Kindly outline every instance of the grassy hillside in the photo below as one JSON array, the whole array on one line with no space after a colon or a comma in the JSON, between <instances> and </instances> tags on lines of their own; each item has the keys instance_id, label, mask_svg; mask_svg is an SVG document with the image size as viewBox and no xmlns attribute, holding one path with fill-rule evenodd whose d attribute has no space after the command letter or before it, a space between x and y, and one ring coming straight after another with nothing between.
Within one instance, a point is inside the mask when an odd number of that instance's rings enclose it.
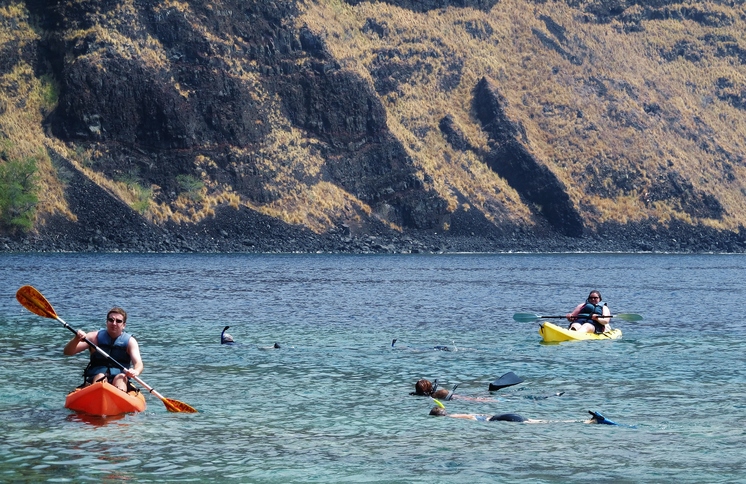
<instances>
[{"instance_id":1,"label":"grassy hillside","mask_svg":"<svg viewBox=\"0 0 746 484\"><path fill-rule=\"evenodd\" d=\"M746 225L746 6L737 2L660 2L653 6L628 2L549 2L502 0L484 9L448 7L415 12L390 2L305 1L269 4L237 1L95 2L76 0L51 7L36 2L8 1L0 9L0 164L32 163L37 201L30 212L38 227L53 213L75 220L65 200L66 169L51 164L48 149L67 159L73 168L155 224L197 222L213 216L219 207L243 208L321 233L341 222L357 224L369 217L399 231L419 211L430 211L435 230L448 232L452 219L439 213L477 213L496 225L537 226L542 208L485 163L496 144L475 115L475 88L484 78L493 86L520 145L554 176L590 229L604 222L630 223L651 220L663 227L672 221L734 231ZM335 93L336 121L350 132L323 125L287 100L297 81L326 82L325 93L354 80L377 100L361 100L372 112L368 127L358 128L345 92ZM77 116L78 126L67 119L48 129L63 97L65 114ZM458 146L443 131L445 119L463 138ZM416 201L431 189L444 203ZM356 179L339 168L350 164L362 174ZM120 86L104 92L87 91L94 85ZM5 220L0 232L18 231ZM283 4L297 15L279 14ZM307 105L319 101L297 94Z\"/></svg>"},{"instance_id":2,"label":"grassy hillside","mask_svg":"<svg viewBox=\"0 0 746 484\"><path fill-rule=\"evenodd\" d=\"M22 182L6 172L13 165L24 164L32 167L37 188L34 192L41 210L48 213L61 212L74 217L67 209L63 194L63 183L54 169L44 148L48 140L42 129L42 120L55 106L57 97L55 81L48 76L40 76L34 70L36 44L39 40L39 33L30 22L27 10L19 2L0 7L0 56L3 68L0 72L0 168L5 168L1 182L5 196L11 192L12 182ZM5 214L14 207L3 204L3 212L0 224L0 230L13 232L25 228L24 224L10 223L13 216ZM29 209L29 215L34 219L34 211ZM26 207L16 207L23 211Z\"/></svg>"},{"instance_id":3,"label":"grassy hillside","mask_svg":"<svg viewBox=\"0 0 746 484\"><path fill-rule=\"evenodd\" d=\"M307 24L322 37L341 64L377 85L389 115L389 125L424 171L431 175L440 194L456 204L455 192L467 194L471 205L495 218L501 212L496 207L508 207L513 217L526 215L516 195L469 152L455 152L437 129L440 118L451 114L474 146L486 148L486 140L472 112L472 90L482 76L493 79L507 102L507 114L524 128L526 147L564 183L572 200L590 220L625 222L653 218L665 223L670 217L732 230L746 221L744 143L746 132L746 10L743 6L725 7L709 2L684 2L667 7L673 13L691 10L689 20L670 13L669 19L645 19L646 8L635 4L607 24L590 21L587 13L561 2L500 1L490 12L452 8L416 13L383 3L363 3L353 7L341 1L309 2L299 23ZM387 77L398 81L394 90L384 88Z\"/></svg>"}]
</instances>

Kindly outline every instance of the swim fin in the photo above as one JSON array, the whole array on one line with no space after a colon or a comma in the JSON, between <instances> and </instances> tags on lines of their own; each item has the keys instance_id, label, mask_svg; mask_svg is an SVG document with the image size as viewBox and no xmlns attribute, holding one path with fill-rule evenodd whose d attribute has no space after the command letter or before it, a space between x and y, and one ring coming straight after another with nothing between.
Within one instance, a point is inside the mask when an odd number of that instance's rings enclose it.
<instances>
[{"instance_id":1,"label":"swim fin","mask_svg":"<svg viewBox=\"0 0 746 484\"><path fill-rule=\"evenodd\" d=\"M598 412L590 411L589 409L589 414L591 414L594 418L595 419L597 424L615 425L619 425L617 423L610 420L606 418L601 414Z\"/></svg>"},{"instance_id":2,"label":"swim fin","mask_svg":"<svg viewBox=\"0 0 746 484\"><path fill-rule=\"evenodd\" d=\"M590 415L591 414L598 424L602 424L618 426L628 428L635 429L638 428L634 425L622 424L614 422L606 418L602 414L593 411L589 411Z\"/></svg>"},{"instance_id":3,"label":"swim fin","mask_svg":"<svg viewBox=\"0 0 746 484\"><path fill-rule=\"evenodd\" d=\"M506 387L512 386L523 382L524 380L519 377L513 372L508 372L489 384L489 391L496 391Z\"/></svg>"}]
</instances>

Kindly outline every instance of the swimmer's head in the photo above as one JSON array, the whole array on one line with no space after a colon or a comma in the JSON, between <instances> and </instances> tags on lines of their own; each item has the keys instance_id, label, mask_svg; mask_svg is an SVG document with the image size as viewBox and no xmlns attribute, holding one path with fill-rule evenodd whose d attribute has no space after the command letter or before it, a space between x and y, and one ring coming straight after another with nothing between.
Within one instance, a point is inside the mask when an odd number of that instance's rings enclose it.
<instances>
[{"instance_id":1,"label":"swimmer's head","mask_svg":"<svg viewBox=\"0 0 746 484\"><path fill-rule=\"evenodd\" d=\"M415 394L418 395L430 396L433 392L432 384L429 380L425 379L421 379L415 383Z\"/></svg>"},{"instance_id":2,"label":"swimmer's head","mask_svg":"<svg viewBox=\"0 0 746 484\"><path fill-rule=\"evenodd\" d=\"M446 399L446 398L450 392L446 389L442 388L437 390L431 394L432 397L438 399Z\"/></svg>"},{"instance_id":3,"label":"swimmer's head","mask_svg":"<svg viewBox=\"0 0 746 484\"><path fill-rule=\"evenodd\" d=\"M440 406L434 406L429 413L429 415L434 416L446 416L447 413L445 408Z\"/></svg>"}]
</instances>

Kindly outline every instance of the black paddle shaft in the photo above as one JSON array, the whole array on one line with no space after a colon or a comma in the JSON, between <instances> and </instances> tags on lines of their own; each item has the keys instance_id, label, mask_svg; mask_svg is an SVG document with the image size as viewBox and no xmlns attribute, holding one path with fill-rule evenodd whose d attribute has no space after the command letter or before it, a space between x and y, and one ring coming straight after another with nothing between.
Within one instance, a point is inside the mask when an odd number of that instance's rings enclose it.
<instances>
[{"instance_id":1,"label":"black paddle shaft","mask_svg":"<svg viewBox=\"0 0 746 484\"><path fill-rule=\"evenodd\" d=\"M571 316L571 318L585 318L589 319L594 315L592 314L579 314L575 316ZM564 319L568 316L540 316L540 318L553 319ZM615 317L612 315L598 315L599 318L610 318Z\"/></svg>"},{"instance_id":2,"label":"black paddle shaft","mask_svg":"<svg viewBox=\"0 0 746 484\"><path fill-rule=\"evenodd\" d=\"M128 370L121 363L113 358L109 354L92 342L86 337L84 340L89 346L93 348L103 356L113 363L123 371ZM57 318L58 320L62 322L63 326L69 330L73 333L77 335L77 330L71 326L67 323Z\"/></svg>"}]
</instances>

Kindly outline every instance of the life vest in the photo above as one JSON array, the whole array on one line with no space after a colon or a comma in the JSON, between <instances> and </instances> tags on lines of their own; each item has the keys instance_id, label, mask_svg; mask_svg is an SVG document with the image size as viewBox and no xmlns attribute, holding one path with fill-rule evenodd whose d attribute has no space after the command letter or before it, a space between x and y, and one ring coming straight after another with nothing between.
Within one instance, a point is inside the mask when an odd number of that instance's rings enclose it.
<instances>
[{"instance_id":1,"label":"life vest","mask_svg":"<svg viewBox=\"0 0 746 484\"><path fill-rule=\"evenodd\" d=\"M599 303L597 306L589 302L586 302L577 315L589 315L596 314L600 317L604 317L603 308L607 303ZM588 322L593 323L592 319L588 318L579 318L575 321L582 324Z\"/></svg>"},{"instance_id":2,"label":"life vest","mask_svg":"<svg viewBox=\"0 0 746 484\"><path fill-rule=\"evenodd\" d=\"M106 330L102 328L97 335L97 346L107 353L125 368L131 368L131 360L127 350L128 344L131 337L129 333L123 332L114 342ZM115 375L121 373L121 369L108 359L101 355L97 350L91 353L90 361L84 372L84 376L92 376L99 373L107 373L111 375Z\"/></svg>"}]
</instances>

